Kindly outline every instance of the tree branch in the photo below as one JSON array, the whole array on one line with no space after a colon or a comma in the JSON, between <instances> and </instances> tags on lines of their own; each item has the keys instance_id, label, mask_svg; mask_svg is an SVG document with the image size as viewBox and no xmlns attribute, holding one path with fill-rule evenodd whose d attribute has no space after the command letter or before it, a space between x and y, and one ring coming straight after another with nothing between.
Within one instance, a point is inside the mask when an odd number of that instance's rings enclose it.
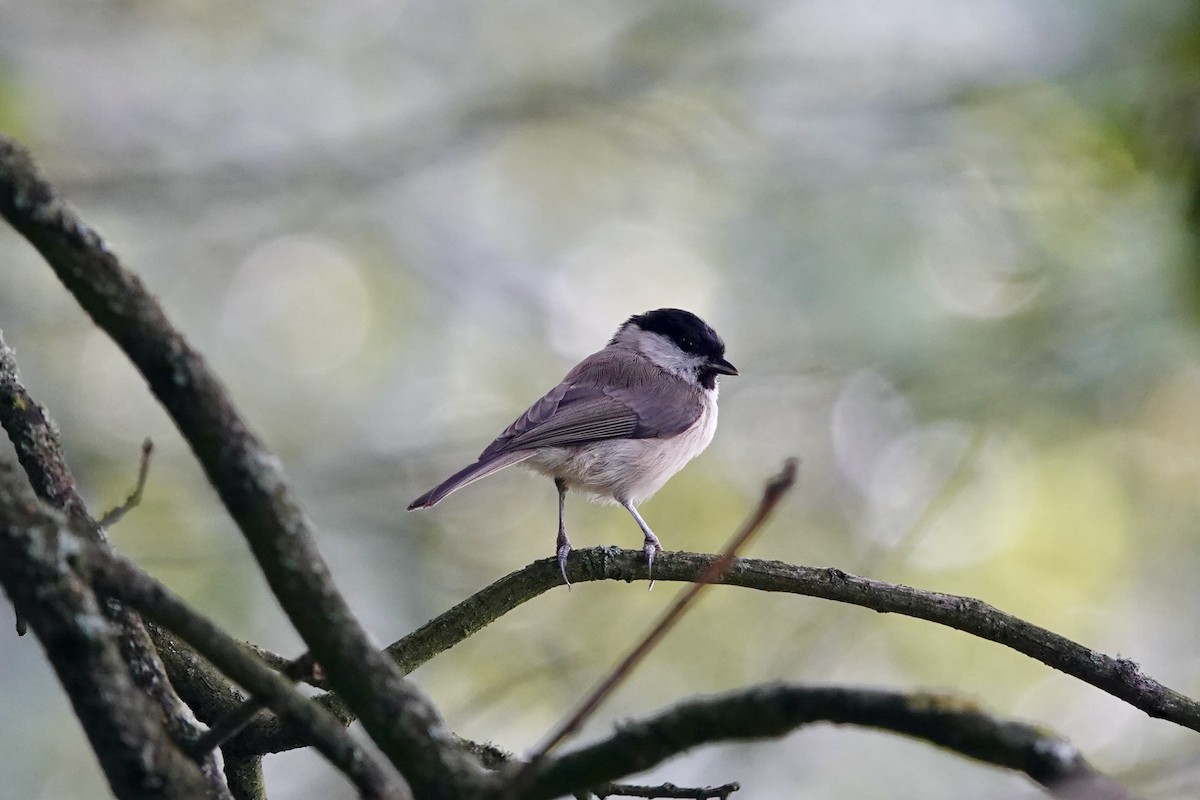
<instances>
[{"instance_id":1,"label":"tree branch","mask_svg":"<svg viewBox=\"0 0 1200 800\"><path fill-rule=\"evenodd\" d=\"M914 737L985 763L1023 772L1055 797L1077 800L1126 800L1131 796L1123 787L1095 771L1072 744L1034 726L996 719L957 698L934 694L907 694L866 689L772 685L728 694L691 700L647 720L624 725L608 739L549 760L522 797L526 800L546 800L642 771L699 745L780 737L802 726L818 722L866 726Z\"/></svg>"},{"instance_id":2,"label":"tree branch","mask_svg":"<svg viewBox=\"0 0 1200 800\"><path fill-rule=\"evenodd\" d=\"M267 800L261 757L251 757L244 759L226 761L225 770L229 784L235 800Z\"/></svg>"},{"instance_id":3,"label":"tree branch","mask_svg":"<svg viewBox=\"0 0 1200 800\"><path fill-rule=\"evenodd\" d=\"M199 646L205 657L270 705L283 718L304 731L317 748L358 787L363 797L407 797L407 790L383 770L346 732L341 721L294 691L292 685L212 623L189 609L179 598L123 558L112 553L103 542L101 529L91 518L74 487L74 480L63 458L54 426L45 410L30 397L18 379L12 351L0 340L0 420L9 432L26 469L46 496L74 510L75 519L91 540L91 546L80 541L75 558L89 574L91 580L105 595L135 607ZM144 485L150 449L148 440L144 445L137 486L130 498L117 509L122 513L135 503ZM187 741L195 745L206 740L197 730ZM210 760L209 748L200 748L195 755L203 760ZM205 683L209 694L223 694L209 683Z\"/></svg>"},{"instance_id":4,"label":"tree branch","mask_svg":"<svg viewBox=\"0 0 1200 800\"><path fill-rule=\"evenodd\" d=\"M330 683L361 719L368 733L401 771L419 796L459 796L485 776L477 764L456 743L431 702L374 646L340 594L317 547L311 523L291 491L278 461L249 429L203 358L169 322L160 306L136 276L125 270L103 240L79 219L38 172L29 155L13 141L0 136L0 214L39 251L86 312L126 353L189 443L212 484L248 542L270 586L297 631L328 674Z\"/></svg>"},{"instance_id":5,"label":"tree branch","mask_svg":"<svg viewBox=\"0 0 1200 800\"><path fill-rule=\"evenodd\" d=\"M835 568L821 568L739 557L717 583L763 591L789 593L856 605L879 612L900 614L947 626L1016 650L1106 692L1153 716L1200 732L1200 703L1148 677L1129 659L1111 657L973 598L934 592L853 575ZM542 559L504 577L385 649L408 672L529 600L562 584L553 558ZM645 560L640 551L598 546L574 551L567 570L572 584L600 580L645 580ZM655 560L655 580L696 581L712 565L717 556L684 552L662 552Z\"/></svg>"},{"instance_id":6,"label":"tree branch","mask_svg":"<svg viewBox=\"0 0 1200 800\"><path fill-rule=\"evenodd\" d=\"M719 786L707 787L680 787L670 783L653 786L622 784L609 784L594 788L591 792L602 800L616 796L630 796L646 798L681 798L687 800L727 800L730 795L740 790L740 784L735 782Z\"/></svg>"},{"instance_id":7,"label":"tree branch","mask_svg":"<svg viewBox=\"0 0 1200 800\"><path fill-rule=\"evenodd\" d=\"M0 334L0 423L8 435L34 493L46 504L65 513L74 530L99 547L108 548L104 531L90 514L76 487L76 483L63 454L56 427L47 411L31 397L20 380L14 354ZM121 605L105 603L101 607L104 617L123 633L118 639L123 658L135 683L158 704L173 740L185 746L199 738L201 732L191 711L179 698L156 651L155 646L141 620ZM220 769L214 757L208 756L200 760L200 768L212 783L212 791L219 797L230 796ZM18 633L23 633L23 616L18 612Z\"/></svg>"},{"instance_id":8,"label":"tree branch","mask_svg":"<svg viewBox=\"0 0 1200 800\"><path fill-rule=\"evenodd\" d=\"M1093 686L1157 718L1200 731L1200 703L1150 678L1128 659L1113 658L970 597L938 593L856 576L835 568L821 568L739 557L717 583L764 591L796 594L860 606L882 613L895 613L939 624L1006 646ZM494 582L385 649L406 674L487 626L500 617L545 592L563 585L554 557L534 562ZM644 553L612 547L575 549L568 563L568 576L572 583L606 580L630 581L647 579ZM271 718L258 718L232 742L241 751L263 753L304 746L306 741ZM668 550L655 557L655 581L695 581L701 577L718 556ZM320 700L332 709L343 708L336 696L324 695Z\"/></svg>"},{"instance_id":9,"label":"tree branch","mask_svg":"<svg viewBox=\"0 0 1200 800\"><path fill-rule=\"evenodd\" d=\"M182 638L219 669L263 702L289 724L304 730L313 744L331 763L351 780L364 798L412 798L411 793L350 736L344 727L346 723L296 691L291 681L265 664L250 650L208 619L191 609L175 594L121 556L93 547L82 550L77 559L85 574L103 594L116 598L133 607Z\"/></svg>"},{"instance_id":10,"label":"tree branch","mask_svg":"<svg viewBox=\"0 0 1200 800\"><path fill-rule=\"evenodd\" d=\"M26 619L42 645L71 702L115 796L122 798L219 798L219 786L176 746L163 724L163 716L133 680L120 650L118 629L109 622L93 592L76 574L71 563L82 541L67 529L67 523L39 505L10 465L0 465L0 582L21 616Z\"/></svg>"},{"instance_id":11,"label":"tree branch","mask_svg":"<svg viewBox=\"0 0 1200 800\"><path fill-rule=\"evenodd\" d=\"M147 622L146 626L154 641L155 646L173 685L182 699L194 712L199 719L208 723L226 714L232 709L240 706L246 695L231 681L183 640L152 622ZM202 736L188 745L195 748Z\"/></svg>"},{"instance_id":12,"label":"tree branch","mask_svg":"<svg viewBox=\"0 0 1200 800\"><path fill-rule=\"evenodd\" d=\"M688 800L727 800L730 795L740 790L740 784L736 782L712 787L680 787L670 783L653 786L622 784L609 784L595 788L591 791L602 800L615 796L632 796L646 798L682 798Z\"/></svg>"}]
</instances>

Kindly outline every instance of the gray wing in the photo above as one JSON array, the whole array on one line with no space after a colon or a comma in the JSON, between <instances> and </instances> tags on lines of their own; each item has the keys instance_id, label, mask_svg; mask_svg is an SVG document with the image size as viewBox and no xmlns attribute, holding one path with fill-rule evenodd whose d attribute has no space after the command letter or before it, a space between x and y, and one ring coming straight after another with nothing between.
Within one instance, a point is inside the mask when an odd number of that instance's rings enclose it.
<instances>
[{"instance_id":1,"label":"gray wing","mask_svg":"<svg viewBox=\"0 0 1200 800\"><path fill-rule=\"evenodd\" d=\"M665 438L679 434L696 422L703 410L699 389L656 367L643 357L630 351L607 349L590 356L574 368L563 381L532 406L482 452L480 460L506 453L546 446L569 446L616 438Z\"/></svg>"}]
</instances>

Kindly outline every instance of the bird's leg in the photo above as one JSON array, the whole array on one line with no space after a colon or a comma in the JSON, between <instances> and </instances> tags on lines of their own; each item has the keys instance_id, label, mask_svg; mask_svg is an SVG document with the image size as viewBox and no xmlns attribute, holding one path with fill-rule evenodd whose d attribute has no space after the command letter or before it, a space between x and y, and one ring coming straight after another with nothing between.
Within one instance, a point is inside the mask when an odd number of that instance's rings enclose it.
<instances>
[{"instance_id":1,"label":"bird's leg","mask_svg":"<svg viewBox=\"0 0 1200 800\"><path fill-rule=\"evenodd\" d=\"M644 534L644 544L643 549L647 557L648 573L650 580L649 588L653 587L652 566L655 555L663 550L658 539L632 503L627 501L619 501L632 515Z\"/></svg>"},{"instance_id":2,"label":"bird's leg","mask_svg":"<svg viewBox=\"0 0 1200 800\"><path fill-rule=\"evenodd\" d=\"M555 484L558 491L559 505L559 518L556 545L556 552L560 571L569 590L571 585L566 573L566 559L572 549L565 530L565 498L567 491L566 481L560 478L555 478Z\"/></svg>"}]
</instances>

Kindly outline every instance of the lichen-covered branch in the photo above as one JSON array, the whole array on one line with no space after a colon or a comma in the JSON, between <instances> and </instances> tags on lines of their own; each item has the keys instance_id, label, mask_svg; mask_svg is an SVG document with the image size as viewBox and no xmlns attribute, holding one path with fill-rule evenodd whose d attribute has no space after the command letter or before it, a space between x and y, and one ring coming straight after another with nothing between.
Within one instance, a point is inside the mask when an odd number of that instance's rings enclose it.
<instances>
[{"instance_id":1,"label":"lichen-covered branch","mask_svg":"<svg viewBox=\"0 0 1200 800\"><path fill-rule=\"evenodd\" d=\"M248 542L270 586L290 620L327 673L331 684L363 723L366 730L421 796L458 796L484 776L476 762L459 748L430 701L374 646L340 594L317 547L310 522L288 484L278 461L247 426L206 361L170 323L159 304L136 276L124 269L105 242L76 216L38 172L27 152L10 139L0 136L0 214L39 251L86 312L125 352L185 437L221 499Z\"/></svg>"},{"instance_id":2,"label":"lichen-covered branch","mask_svg":"<svg viewBox=\"0 0 1200 800\"><path fill-rule=\"evenodd\" d=\"M739 557L718 581L722 584L772 592L795 594L855 605L879 612L900 614L947 626L1010 648L1094 686L1153 716L1200 732L1200 703L1144 675L1133 661L1105 655L974 598L929 591L853 575L835 568L821 568ZM496 581L386 649L406 672L416 667L541 593L562 585L552 558L539 560ZM638 551L607 547L574 550L567 569L571 583L601 580L645 580L645 561ZM717 556L684 552L664 552L654 560L656 581L696 581Z\"/></svg>"},{"instance_id":3,"label":"lichen-covered branch","mask_svg":"<svg viewBox=\"0 0 1200 800\"><path fill-rule=\"evenodd\" d=\"M1094 770L1072 744L1038 727L993 717L956 698L933 694L908 694L857 688L771 685L723 695L690 700L651 718L626 724L605 740L544 762L541 771L521 796L526 800L546 800L642 771L693 748L715 743L780 737L802 726L820 722L864 726L914 737L979 761L1022 772L1055 797L1073 800L1127 800L1130 796L1123 787Z\"/></svg>"},{"instance_id":4,"label":"lichen-covered branch","mask_svg":"<svg viewBox=\"0 0 1200 800\"><path fill-rule=\"evenodd\" d=\"M57 429L47 411L31 397L20 380L14 354L0 334L0 424L10 438L19 461L36 496L49 506L63 512L76 532L100 547L107 547L103 529L91 515L76 488L74 477L64 457ZM155 645L139 617L118 603L103 603L100 611L121 633L117 640L132 679L159 707L173 739L184 747L199 738L201 731L191 711L179 698L156 651ZM207 755L200 764L216 796L228 797L227 788L216 760Z\"/></svg>"},{"instance_id":5,"label":"lichen-covered branch","mask_svg":"<svg viewBox=\"0 0 1200 800\"><path fill-rule=\"evenodd\" d=\"M267 796L262 766L261 757L251 757L246 759L226 760L225 771L234 800L267 800Z\"/></svg>"},{"instance_id":6,"label":"lichen-covered branch","mask_svg":"<svg viewBox=\"0 0 1200 800\"><path fill-rule=\"evenodd\" d=\"M1101 653L972 598L943 594L851 575L838 569L809 567L740 557L720 580L722 584L765 591L790 593L857 605L876 611L906 615L954 628L1014 649L1096 687L1151 715L1200 732L1200 703L1144 675L1133 662ZM407 673L487 626L491 622L544 592L562 585L554 558L541 559L496 581L385 649ZM641 581L647 578L643 553L608 546L574 550L567 569L571 583L601 580ZM232 743L238 752L268 753L307 745L302 732L288 727L272 716L259 716ZM655 580L696 581L710 567L717 556L683 552L662 552L655 560ZM324 695L320 701L336 713L348 713L336 695Z\"/></svg>"},{"instance_id":7,"label":"lichen-covered branch","mask_svg":"<svg viewBox=\"0 0 1200 800\"><path fill-rule=\"evenodd\" d=\"M610 784L593 788L591 792L601 800L606 800L610 797L628 796L651 799L656 798L677 798L685 800L726 800L734 793L740 790L740 784L735 782L718 786L700 787L682 787L669 783L652 786L624 784Z\"/></svg>"},{"instance_id":8,"label":"lichen-covered branch","mask_svg":"<svg viewBox=\"0 0 1200 800\"><path fill-rule=\"evenodd\" d=\"M358 786L361 796L369 798L408 797L407 789L385 771L345 731L343 723L321 707L300 696L285 679L209 621L189 609L176 595L106 547L100 528L88 512L63 457L56 430L47 412L31 398L19 379L13 354L0 336L0 420L13 441L23 468L45 501L61 505L88 540L75 543L73 565L84 570L89 583L101 589L104 596L142 611L200 648L205 658L264 700L289 723L307 732L307 738ZM228 696L226 684L205 681L203 695ZM136 496L144 485L149 445L144 446ZM208 753L198 752L196 756L216 768ZM197 730L184 744L193 744L201 738ZM122 609L120 621L138 618ZM161 689L170 691L170 684L161 679ZM146 655L158 660L152 648ZM146 637L139 620L137 630ZM171 642L163 650L175 650Z\"/></svg>"},{"instance_id":9,"label":"lichen-covered branch","mask_svg":"<svg viewBox=\"0 0 1200 800\"><path fill-rule=\"evenodd\" d=\"M739 557L719 580L721 584L765 591L795 594L861 606L878 612L902 614L960 630L1013 649L1098 688L1153 716L1200 732L1200 703L1144 675L1132 660L1111 657L1007 613L974 598L944 594L852 575L839 569L813 567ZM554 558L534 562L499 579L385 649L406 674L540 594L563 585ZM646 580L645 558L641 551L606 546L573 550L567 574L572 583L602 580ZM304 746L303 736L272 717L258 718L234 742L239 751L263 753ZM655 580L694 582L704 574L718 556L685 552L662 552L655 560ZM328 694L321 699L331 709L344 709L337 697Z\"/></svg>"},{"instance_id":10,"label":"lichen-covered branch","mask_svg":"<svg viewBox=\"0 0 1200 800\"><path fill-rule=\"evenodd\" d=\"M256 655L209 620L191 609L175 594L121 556L93 547L85 547L76 558L83 572L104 595L114 597L131 606L185 640L209 661L262 701L286 722L307 732L307 737L322 754L354 783L362 798L393 798L402 800L413 797L393 773L353 739L345 729L346 720L340 720L296 691L292 682L262 662Z\"/></svg>"},{"instance_id":11,"label":"lichen-covered branch","mask_svg":"<svg viewBox=\"0 0 1200 800\"><path fill-rule=\"evenodd\" d=\"M41 507L13 467L0 463L0 584L42 645L80 721L114 794L121 799L172 798L182 799L219 797L218 789L168 734L159 710L133 679L118 642L123 633L107 619L93 590L76 574L72 562L84 542L68 530L66 520Z\"/></svg>"},{"instance_id":12,"label":"lichen-covered branch","mask_svg":"<svg viewBox=\"0 0 1200 800\"><path fill-rule=\"evenodd\" d=\"M660 798L678 798L682 800L726 800L734 793L740 790L740 784L735 782L718 786L700 787L682 787L667 783L654 786L623 784L610 784L592 788L592 793L602 800L606 800L610 797L628 796L651 799Z\"/></svg>"}]
</instances>

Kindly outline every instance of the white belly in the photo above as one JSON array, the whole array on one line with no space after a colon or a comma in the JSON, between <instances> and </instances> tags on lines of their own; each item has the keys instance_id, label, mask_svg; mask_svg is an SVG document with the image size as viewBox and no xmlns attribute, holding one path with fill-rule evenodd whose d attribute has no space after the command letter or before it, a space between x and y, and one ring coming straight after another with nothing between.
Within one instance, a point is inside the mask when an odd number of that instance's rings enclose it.
<instances>
[{"instance_id":1,"label":"white belly","mask_svg":"<svg viewBox=\"0 0 1200 800\"><path fill-rule=\"evenodd\" d=\"M589 494L593 501L602 503L625 502L636 504L650 497L687 463L705 449L713 438L717 424L716 390L704 395L704 407L698 420L691 428L673 437L656 439L614 439L573 447L549 447L539 449L524 465L548 476L565 479L569 488Z\"/></svg>"}]
</instances>

